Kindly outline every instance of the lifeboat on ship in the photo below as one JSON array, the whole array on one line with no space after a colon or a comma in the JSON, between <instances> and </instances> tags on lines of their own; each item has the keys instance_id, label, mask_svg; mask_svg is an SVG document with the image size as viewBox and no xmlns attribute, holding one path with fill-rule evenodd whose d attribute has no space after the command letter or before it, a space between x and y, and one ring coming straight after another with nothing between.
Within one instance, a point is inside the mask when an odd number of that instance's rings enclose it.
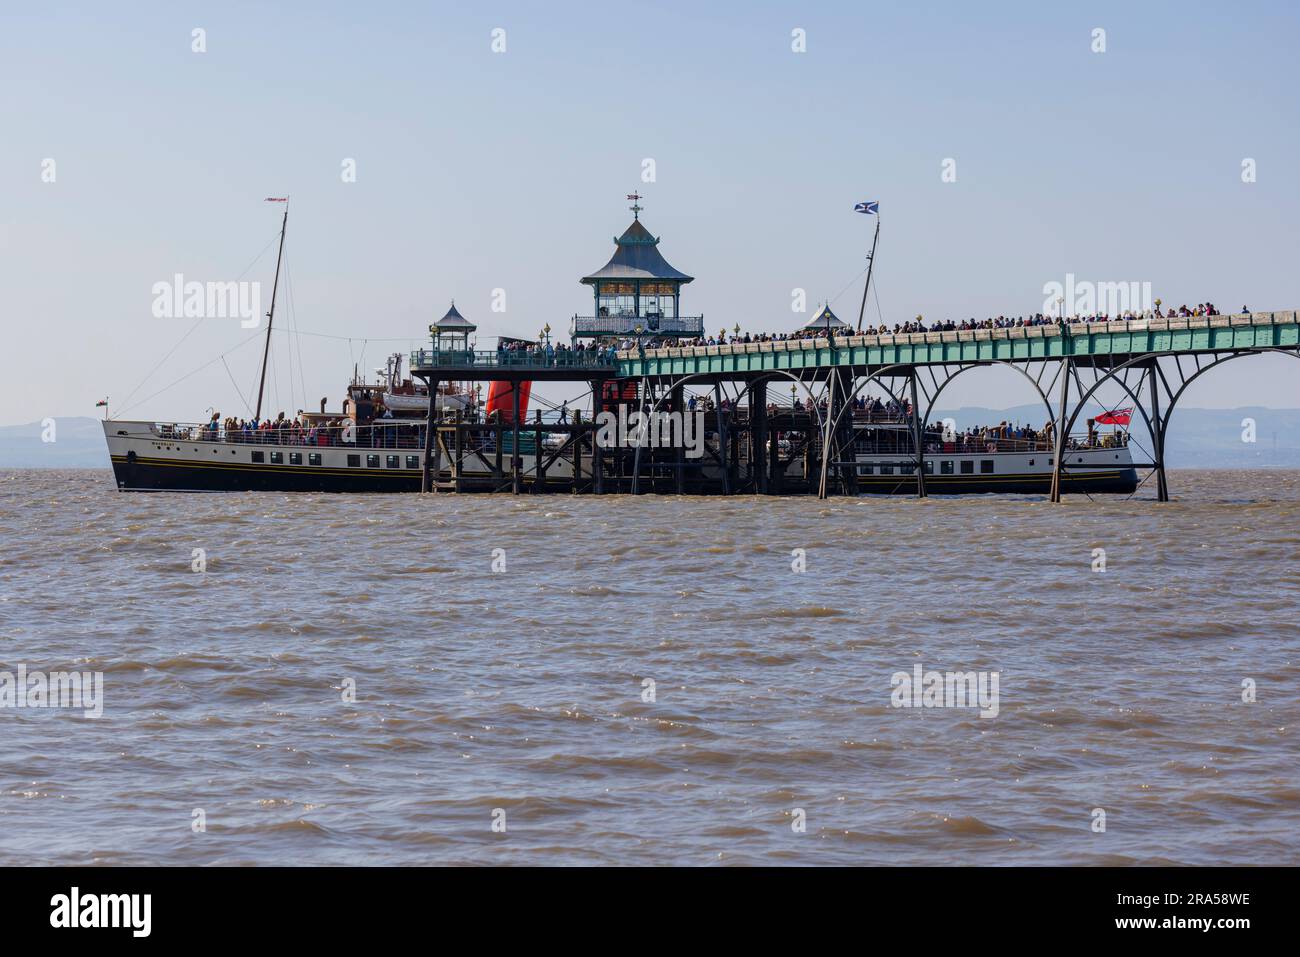
<instances>
[{"instance_id":1,"label":"lifeboat on ship","mask_svg":"<svg viewBox=\"0 0 1300 957\"><path fill-rule=\"evenodd\" d=\"M418 413L427 413L429 405L428 393L416 394L393 393L385 391L382 396L383 406L395 412ZM438 392L436 406L437 411L448 410L453 411L467 409L470 404L469 394L464 392L447 393Z\"/></svg>"}]
</instances>

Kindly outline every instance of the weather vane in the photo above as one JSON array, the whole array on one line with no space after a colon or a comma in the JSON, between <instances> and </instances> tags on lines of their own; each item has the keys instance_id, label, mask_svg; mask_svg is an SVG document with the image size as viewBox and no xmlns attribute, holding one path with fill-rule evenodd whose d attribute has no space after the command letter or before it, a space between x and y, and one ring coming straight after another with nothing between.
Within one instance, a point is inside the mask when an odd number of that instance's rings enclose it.
<instances>
[{"instance_id":1,"label":"weather vane","mask_svg":"<svg viewBox=\"0 0 1300 957\"><path fill-rule=\"evenodd\" d=\"M635 192L631 194L627 194L627 199L633 202L633 204L630 208L634 213L634 219L639 220L639 213L644 208L639 205L639 200L643 198L639 193Z\"/></svg>"}]
</instances>

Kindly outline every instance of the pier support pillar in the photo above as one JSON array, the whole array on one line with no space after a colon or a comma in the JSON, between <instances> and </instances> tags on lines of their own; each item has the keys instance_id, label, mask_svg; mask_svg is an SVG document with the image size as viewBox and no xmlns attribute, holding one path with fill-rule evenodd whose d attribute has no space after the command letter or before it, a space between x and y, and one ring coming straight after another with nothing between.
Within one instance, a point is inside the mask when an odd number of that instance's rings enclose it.
<instances>
[{"instance_id":1,"label":"pier support pillar","mask_svg":"<svg viewBox=\"0 0 1300 957\"><path fill-rule=\"evenodd\" d=\"M590 432L591 436L592 454L591 460L592 466L593 494L604 494L603 473L603 454L598 438L598 430L603 408L603 397L606 380L599 379L592 382L593 406L593 419Z\"/></svg>"},{"instance_id":2,"label":"pier support pillar","mask_svg":"<svg viewBox=\"0 0 1300 957\"><path fill-rule=\"evenodd\" d=\"M722 495L731 495L730 469L731 470L729 450L730 444L728 438L727 429L721 405L722 396L720 382L714 385L714 401L717 423L719 460L722 467Z\"/></svg>"},{"instance_id":3,"label":"pier support pillar","mask_svg":"<svg viewBox=\"0 0 1300 957\"><path fill-rule=\"evenodd\" d=\"M738 408L733 404L729 417L728 431L730 439L730 456L729 481L732 491L738 491L741 485L740 470L741 434L737 424Z\"/></svg>"},{"instance_id":4,"label":"pier support pillar","mask_svg":"<svg viewBox=\"0 0 1300 957\"><path fill-rule=\"evenodd\" d=\"M535 411L534 433L535 457L535 479L533 489L534 493L541 493L545 491L545 470L543 450L542 414L540 408Z\"/></svg>"},{"instance_id":5,"label":"pier support pillar","mask_svg":"<svg viewBox=\"0 0 1300 957\"><path fill-rule=\"evenodd\" d=\"M648 433L648 424L643 418L637 418L642 424L638 434L638 440L633 453L633 467L631 483L631 494L636 495L640 493L641 451ZM643 378L638 392L636 412L640 413L644 412L646 406L650 404L648 399L649 391L648 380Z\"/></svg>"},{"instance_id":6,"label":"pier support pillar","mask_svg":"<svg viewBox=\"0 0 1300 957\"><path fill-rule=\"evenodd\" d=\"M917 498L927 497L924 466L924 423L921 418L921 412L918 400L917 374L914 366L908 376L909 381L911 412L917 483Z\"/></svg>"},{"instance_id":7,"label":"pier support pillar","mask_svg":"<svg viewBox=\"0 0 1300 957\"><path fill-rule=\"evenodd\" d=\"M672 411L679 416L682 424L681 441L674 446L674 487L676 495L682 495L685 491L685 434L687 413L684 402L684 389L680 384L673 387L671 394Z\"/></svg>"},{"instance_id":8,"label":"pier support pillar","mask_svg":"<svg viewBox=\"0 0 1300 957\"><path fill-rule=\"evenodd\" d=\"M453 452L452 470L453 486L455 492L463 491L464 428L461 411L457 410L454 419Z\"/></svg>"},{"instance_id":9,"label":"pier support pillar","mask_svg":"<svg viewBox=\"0 0 1300 957\"><path fill-rule=\"evenodd\" d=\"M512 494L520 495L522 480L522 459L520 449L520 417L521 413L520 392L520 381L512 381L512 402L513 412L512 431L512 454L511 458L512 476Z\"/></svg>"},{"instance_id":10,"label":"pier support pillar","mask_svg":"<svg viewBox=\"0 0 1300 957\"><path fill-rule=\"evenodd\" d=\"M834 410L837 423L835 443L833 449L836 459L840 464L837 469L841 494L857 496L858 491L856 453L854 442L854 424L852 411L849 407L852 401L854 376L850 370L842 370L838 373L839 379L837 394L838 402Z\"/></svg>"},{"instance_id":11,"label":"pier support pillar","mask_svg":"<svg viewBox=\"0 0 1300 957\"><path fill-rule=\"evenodd\" d=\"M1071 361L1068 356L1062 358L1059 372L1060 378L1059 402L1056 420L1056 439L1053 460L1053 472L1051 482L1050 501L1056 503L1061 501L1061 484L1064 465L1065 447L1068 437L1065 433L1067 418L1067 408L1070 376L1072 372Z\"/></svg>"},{"instance_id":12,"label":"pier support pillar","mask_svg":"<svg viewBox=\"0 0 1300 957\"><path fill-rule=\"evenodd\" d=\"M421 493L432 493L434 477L432 467L432 460L435 430L436 426L436 397L437 381L431 378L426 380L429 394L429 407L426 419L426 428L424 440Z\"/></svg>"},{"instance_id":13,"label":"pier support pillar","mask_svg":"<svg viewBox=\"0 0 1300 957\"><path fill-rule=\"evenodd\" d=\"M574 428L570 434L571 438L573 462L572 469L572 493L578 494L581 477L581 431L578 427L581 423L581 411L575 408L572 424Z\"/></svg>"},{"instance_id":14,"label":"pier support pillar","mask_svg":"<svg viewBox=\"0 0 1300 957\"><path fill-rule=\"evenodd\" d=\"M817 484L817 497L823 500L828 497L828 474L831 448L833 443L834 435L832 427L835 419L836 401L836 388L839 376L832 371L827 380L827 390L828 396L824 421L821 430L821 458Z\"/></svg>"},{"instance_id":15,"label":"pier support pillar","mask_svg":"<svg viewBox=\"0 0 1300 957\"><path fill-rule=\"evenodd\" d=\"M774 429L768 429L767 434L768 451L764 465L767 480L766 487L768 494L779 494L783 486L785 467L781 465L780 456L779 439L780 433Z\"/></svg>"},{"instance_id":16,"label":"pier support pillar","mask_svg":"<svg viewBox=\"0 0 1300 957\"><path fill-rule=\"evenodd\" d=\"M1164 460L1164 445L1165 425L1161 418L1159 398L1159 372L1156 358L1147 362L1147 372L1151 394L1151 417L1153 453L1157 483L1157 501L1162 502L1169 501L1168 488Z\"/></svg>"},{"instance_id":17,"label":"pier support pillar","mask_svg":"<svg viewBox=\"0 0 1300 957\"><path fill-rule=\"evenodd\" d=\"M494 491L499 491L504 483L503 450L504 436L504 429L499 410L496 413L496 421L492 424L495 449L494 472Z\"/></svg>"},{"instance_id":18,"label":"pier support pillar","mask_svg":"<svg viewBox=\"0 0 1300 957\"><path fill-rule=\"evenodd\" d=\"M769 474L767 448L767 411L766 380L752 383L750 390L750 468L755 494L768 494Z\"/></svg>"}]
</instances>

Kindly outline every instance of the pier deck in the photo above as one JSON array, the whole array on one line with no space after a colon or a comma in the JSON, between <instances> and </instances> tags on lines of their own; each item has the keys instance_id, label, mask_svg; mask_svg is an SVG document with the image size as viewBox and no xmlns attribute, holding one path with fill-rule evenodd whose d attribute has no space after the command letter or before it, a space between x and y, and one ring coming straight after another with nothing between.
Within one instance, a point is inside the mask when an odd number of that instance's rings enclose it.
<instances>
[{"instance_id":1,"label":"pier deck","mask_svg":"<svg viewBox=\"0 0 1300 957\"><path fill-rule=\"evenodd\" d=\"M923 431L943 390L955 377L972 368L1003 365L1021 373L1036 390L1055 436L1051 496L1055 502L1066 487L1087 487L1087 469L1101 466L1067 463L1060 452L1103 386L1118 392L1151 437L1146 460L1132 463L1156 477L1157 499L1169 499L1163 455L1170 417L1190 382L1226 360L1273 352L1300 358L1300 324L1294 311L1186 318L1133 320L993 329L813 338L717 345L543 353L417 351L411 355L411 371L434 390L439 381L566 381L587 383L598 398L612 382L619 402L638 408L684 410L684 387L711 387L717 411L708 413L718 477L705 482L702 469L656 451L601 450L595 421L565 427L521 420L516 387L514 415L507 425L514 451L529 432L540 449L544 432L566 432L565 451L590 449L587 482L581 479L581 463L566 486L574 491L715 491L854 493L858 487L850 454L860 425L851 412L853 398L872 386L908 410L915 458L907 470L919 496L927 495ZM535 475L525 476L517 454L487 482L454 473L444 480L440 461L463 461L463 451L486 431L494 432L500 449L503 425L460 422L438 425L429 411L423 489L486 487L514 491L551 488L544 462ZM768 387L775 384L807 397L806 424L780 423L768 415ZM778 434L797 436L805 459L804 481L791 483L779 471ZM724 396L733 414L721 414Z\"/></svg>"},{"instance_id":2,"label":"pier deck","mask_svg":"<svg viewBox=\"0 0 1300 957\"><path fill-rule=\"evenodd\" d=\"M1291 348L1300 345L1300 327L1295 311L1177 319L1152 319L998 329L855 336L691 347L619 351L617 370L621 377L707 375L746 375L767 371L883 367L893 365L944 365L986 362L1010 362L1070 358L1077 362L1143 355Z\"/></svg>"}]
</instances>

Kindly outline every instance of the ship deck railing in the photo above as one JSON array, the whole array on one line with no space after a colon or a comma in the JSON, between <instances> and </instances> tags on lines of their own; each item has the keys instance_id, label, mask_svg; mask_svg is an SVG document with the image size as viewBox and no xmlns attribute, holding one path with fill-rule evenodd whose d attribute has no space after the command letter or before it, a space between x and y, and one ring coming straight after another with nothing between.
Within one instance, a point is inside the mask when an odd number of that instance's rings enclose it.
<instances>
[{"instance_id":1,"label":"ship deck railing","mask_svg":"<svg viewBox=\"0 0 1300 957\"><path fill-rule=\"evenodd\" d=\"M422 419L384 420L371 425L318 427L313 430L296 430L288 428L251 430L212 428L206 423L149 423L147 432L125 433L129 437L146 438L157 441L218 443L227 445L276 446L310 451L318 448L381 449L422 448L423 423Z\"/></svg>"},{"instance_id":2,"label":"ship deck railing","mask_svg":"<svg viewBox=\"0 0 1300 957\"><path fill-rule=\"evenodd\" d=\"M313 432L288 429L244 430L213 429L200 423L149 423L145 432L117 434L154 440L284 449L307 452L326 448L373 452L391 450L420 451L423 447L423 419L385 421L365 426L319 427ZM924 435L925 456L1006 454L1011 453L1051 453L1055 442L1050 438L986 438L958 436L948 441L932 430ZM1071 434L1067 446L1068 451L1122 450L1130 447L1127 432ZM566 434L592 425L586 417L561 422L553 412L546 414L544 421L521 419L520 432L531 446L534 432ZM453 426L490 433L478 440L485 450L496 448L490 431L503 430L503 442L508 443L514 427L508 422L491 422L449 415L435 423L440 426ZM912 455L910 438L904 443L854 441L855 452L866 455ZM709 413L705 427L711 431L713 413ZM744 421L746 417L724 413L727 417ZM809 429L817 429L809 419Z\"/></svg>"},{"instance_id":3,"label":"ship deck railing","mask_svg":"<svg viewBox=\"0 0 1300 957\"><path fill-rule=\"evenodd\" d=\"M866 333L843 336L824 336L705 345L686 345L623 349L616 354L619 360L653 359L786 352L823 349L833 346L852 348L867 346L910 345L978 341L1044 338L1110 333L1159 331L1176 331L1258 325L1287 325L1296 323L1296 312L1258 312L1252 313L1191 317L1132 319L1063 322L1053 321L1040 325L884 334Z\"/></svg>"},{"instance_id":4,"label":"ship deck railing","mask_svg":"<svg viewBox=\"0 0 1300 957\"><path fill-rule=\"evenodd\" d=\"M582 350L451 350L419 349L411 351L410 364L411 369L468 368L525 370L532 369L567 369L578 368L614 372L614 351L610 349Z\"/></svg>"}]
</instances>

